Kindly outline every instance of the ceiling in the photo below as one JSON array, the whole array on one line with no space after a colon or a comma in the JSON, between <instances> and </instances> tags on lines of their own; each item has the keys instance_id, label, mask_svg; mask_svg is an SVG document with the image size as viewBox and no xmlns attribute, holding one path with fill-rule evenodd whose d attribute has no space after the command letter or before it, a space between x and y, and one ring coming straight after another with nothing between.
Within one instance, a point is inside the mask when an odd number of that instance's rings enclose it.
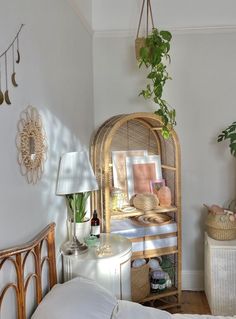
<instances>
[{"instance_id":1,"label":"ceiling","mask_svg":"<svg viewBox=\"0 0 236 319\"><path fill-rule=\"evenodd\" d=\"M151 0L155 26L171 29L199 28L222 27L236 27L236 0ZM69 0L78 14L82 17L89 28L95 32L114 31L136 31L141 8L142 0Z\"/></svg>"}]
</instances>

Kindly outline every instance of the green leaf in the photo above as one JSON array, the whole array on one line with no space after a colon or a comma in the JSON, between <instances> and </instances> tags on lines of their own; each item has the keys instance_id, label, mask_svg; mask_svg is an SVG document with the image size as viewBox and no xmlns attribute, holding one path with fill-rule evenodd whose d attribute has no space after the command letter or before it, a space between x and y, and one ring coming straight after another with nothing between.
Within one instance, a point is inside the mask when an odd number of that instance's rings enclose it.
<instances>
[{"instance_id":1,"label":"green leaf","mask_svg":"<svg viewBox=\"0 0 236 319\"><path fill-rule=\"evenodd\" d=\"M158 29L154 28L151 34L148 35L145 42L145 47L141 48L140 52L139 67L145 65L148 70L147 80L150 80L146 86L146 88L139 93L139 96L142 96L146 99L151 99L158 105L158 109L154 113L160 116L163 123L163 133L166 138L170 137L169 136L169 131L175 124L176 126L175 115L176 115L175 110L170 108L167 102L161 98L162 96L164 86L167 80L171 79L166 70L169 57L168 53L170 49L170 41L172 37L170 32L166 31L162 31L159 33Z\"/></svg>"},{"instance_id":2,"label":"green leaf","mask_svg":"<svg viewBox=\"0 0 236 319\"><path fill-rule=\"evenodd\" d=\"M154 85L156 86L161 84L162 78L163 75L161 73L157 73L155 78Z\"/></svg>"},{"instance_id":3,"label":"green leaf","mask_svg":"<svg viewBox=\"0 0 236 319\"><path fill-rule=\"evenodd\" d=\"M147 77L147 78L152 79L156 77L156 72L150 72Z\"/></svg>"},{"instance_id":4,"label":"green leaf","mask_svg":"<svg viewBox=\"0 0 236 319\"><path fill-rule=\"evenodd\" d=\"M164 126L162 129L162 136L165 138L163 139L168 139L170 137L170 133L167 127Z\"/></svg>"},{"instance_id":5,"label":"green leaf","mask_svg":"<svg viewBox=\"0 0 236 319\"><path fill-rule=\"evenodd\" d=\"M170 49L170 45L168 41L166 44L166 53L168 53Z\"/></svg>"},{"instance_id":6,"label":"green leaf","mask_svg":"<svg viewBox=\"0 0 236 319\"><path fill-rule=\"evenodd\" d=\"M236 157L236 143L234 142L235 143L230 143L229 145L231 154Z\"/></svg>"},{"instance_id":7,"label":"green leaf","mask_svg":"<svg viewBox=\"0 0 236 319\"><path fill-rule=\"evenodd\" d=\"M172 36L170 32L168 31L160 31L160 35L161 35L163 39L169 42L172 38Z\"/></svg>"},{"instance_id":8,"label":"green leaf","mask_svg":"<svg viewBox=\"0 0 236 319\"><path fill-rule=\"evenodd\" d=\"M160 46L162 42L162 41L161 37L158 35L157 35L153 37L153 45L156 46Z\"/></svg>"},{"instance_id":9,"label":"green leaf","mask_svg":"<svg viewBox=\"0 0 236 319\"><path fill-rule=\"evenodd\" d=\"M140 53L140 58L145 61L146 61L148 57L149 51L147 47L142 47L140 50L139 55Z\"/></svg>"},{"instance_id":10,"label":"green leaf","mask_svg":"<svg viewBox=\"0 0 236 319\"><path fill-rule=\"evenodd\" d=\"M158 97L160 98L162 95L162 86L161 85L157 85L154 89L154 94Z\"/></svg>"},{"instance_id":11,"label":"green leaf","mask_svg":"<svg viewBox=\"0 0 236 319\"><path fill-rule=\"evenodd\" d=\"M163 110L160 109L154 112L156 115L163 116Z\"/></svg>"}]
</instances>

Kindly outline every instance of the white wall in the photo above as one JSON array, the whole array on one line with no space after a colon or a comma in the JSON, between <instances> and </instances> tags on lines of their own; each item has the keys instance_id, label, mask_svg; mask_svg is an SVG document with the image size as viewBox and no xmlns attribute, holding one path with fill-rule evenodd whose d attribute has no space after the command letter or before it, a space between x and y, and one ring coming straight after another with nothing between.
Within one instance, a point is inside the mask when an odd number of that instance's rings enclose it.
<instances>
[{"instance_id":1,"label":"white wall","mask_svg":"<svg viewBox=\"0 0 236 319\"><path fill-rule=\"evenodd\" d=\"M203 33L199 34L174 34L171 52L172 61L169 71L173 79L166 87L165 96L168 101L177 111L177 125L176 130L179 135L182 154L182 193L183 215L183 271L196 271L199 278L199 270L203 270L203 223L206 212L203 208L203 203L210 204L222 204L230 198L234 198L236 189L235 178L235 159L230 156L228 146L224 144L217 144L216 139L221 130L236 119L235 108L235 102L236 65L235 58L236 54L235 33ZM150 103L137 96L144 83L144 71L138 69L134 56L134 38L121 36L113 32L113 37L94 37L94 87L95 121L97 127L105 120L115 114L143 111L153 111L154 107Z\"/></svg>"},{"instance_id":2,"label":"white wall","mask_svg":"<svg viewBox=\"0 0 236 319\"><path fill-rule=\"evenodd\" d=\"M91 134L93 130L93 105L92 54L92 38L72 9L68 2L61 0L42 0L38 1L26 0L0 0L0 53L4 50L12 40L21 23L26 23L20 37L20 43L22 60L16 70L19 87L14 89L10 86L11 106L2 105L0 109L0 147L1 151L0 180L0 248L17 244L29 239L51 221L56 221L57 225L56 240L60 245L65 235L65 225L66 211L63 198L55 196L55 186L59 157L64 152L77 150L82 146L88 147ZM17 162L17 152L15 144L15 139L17 132L17 123L21 112L30 104L37 107L43 118L48 140L48 156L43 177L35 186L27 184L25 177L21 176L19 166Z\"/></svg>"},{"instance_id":3,"label":"white wall","mask_svg":"<svg viewBox=\"0 0 236 319\"><path fill-rule=\"evenodd\" d=\"M177 28L196 27L222 25L235 25L235 20L236 4L234 0L207 0L209 1L201 0L180 0L176 1L170 0L152 0L151 3L153 11L155 25L171 28ZM113 0L93 0L93 29L97 31L112 30L137 30L138 21L142 4L142 0L121 0L117 1Z\"/></svg>"},{"instance_id":4,"label":"white wall","mask_svg":"<svg viewBox=\"0 0 236 319\"><path fill-rule=\"evenodd\" d=\"M69 2L73 9L79 17L79 18L84 25L88 31L92 33L92 17L93 19L92 12L93 14L92 5L92 0L66 0Z\"/></svg>"}]
</instances>

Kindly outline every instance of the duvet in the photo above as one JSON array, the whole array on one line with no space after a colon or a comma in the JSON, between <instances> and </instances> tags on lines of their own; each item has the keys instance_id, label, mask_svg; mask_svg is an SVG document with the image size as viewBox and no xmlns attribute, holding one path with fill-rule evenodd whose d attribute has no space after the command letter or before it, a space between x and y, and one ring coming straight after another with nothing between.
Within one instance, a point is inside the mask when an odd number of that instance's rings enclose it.
<instances>
[{"instance_id":1,"label":"duvet","mask_svg":"<svg viewBox=\"0 0 236 319\"><path fill-rule=\"evenodd\" d=\"M112 317L111 319L145 319L229 319L236 318L236 317L224 317L220 316L200 315L196 315L176 314L172 315L168 312L148 307L145 307L139 304L127 301L118 301L118 303L115 308L113 312Z\"/></svg>"},{"instance_id":2,"label":"duvet","mask_svg":"<svg viewBox=\"0 0 236 319\"><path fill-rule=\"evenodd\" d=\"M214 319L231 319L234 317L222 317L191 315L186 315L180 314L176 315L172 315L165 311L153 308L143 306L134 302L119 300L104 288L99 285L93 280L81 277L78 277L63 284L58 284L45 296L32 316L31 319Z\"/></svg>"}]
</instances>

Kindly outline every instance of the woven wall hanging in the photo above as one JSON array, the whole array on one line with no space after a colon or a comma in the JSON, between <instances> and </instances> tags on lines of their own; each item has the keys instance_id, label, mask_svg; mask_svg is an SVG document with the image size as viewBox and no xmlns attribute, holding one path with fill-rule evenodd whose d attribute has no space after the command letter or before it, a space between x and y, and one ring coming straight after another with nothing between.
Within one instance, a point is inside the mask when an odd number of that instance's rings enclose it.
<instances>
[{"instance_id":1,"label":"woven wall hanging","mask_svg":"<svg viewBox=\"0 0 236 319\"><path fill-rule=\"evenodd\" d=\"M1 106L4 102L10 106L11 102L9 95L9 89L8 85L9 81L9 75L11 71L11 83L13 87L17 87L18 85L16 81L16 77L15 64L19 64L21 59L20 53L19 42L19 35L24 25L22 24L13 40L4 52L0 54L0 104ZM3 83L2 79L4 79L5 85L5 91L3 88L2 82ZM5 75L5 80L4 78Z\"/></svg>"},{"instance_id":2,"label":"woven wall hanging","mask_svg":"<svg viewBox=\"0 0 236 319\"><path fill-rule=\"evenodd\" d=\"M18 162L20 166L22 175L25 176L28 182L34 184L41 178L44 170L44 163L47 157L47 148L46 135L43 126L41 117L39 113L35 107L29 106L21 114L20 119L18 123L18 134L16 138L16 143L18 151Z\"/></svg>"}]
</instances>

